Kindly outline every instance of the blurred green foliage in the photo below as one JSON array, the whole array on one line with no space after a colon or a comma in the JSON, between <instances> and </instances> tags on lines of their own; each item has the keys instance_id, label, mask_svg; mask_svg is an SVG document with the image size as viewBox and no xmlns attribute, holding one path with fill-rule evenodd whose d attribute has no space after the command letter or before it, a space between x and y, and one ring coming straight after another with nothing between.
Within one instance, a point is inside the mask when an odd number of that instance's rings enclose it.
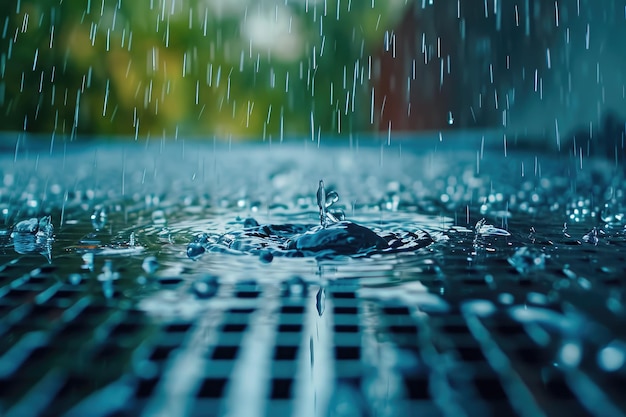
<instances>
[{"instance_id":1,"label":"blurred green foliage","mask_svg":"<svg viewBox=\"0 0 626 417\"><path fill-rule=\"evenodd\" d=\"M306 0L8 0L0 6L0 129L7 130L52 133L68 137L80 134L92 134L171 137L182 134L275 138L296 134L317 135L318 131L339 133L370 129L370 94L378 63L376 51L382 48L385 31L399 18L405 1Z\"/></svg>"}]
</instances>

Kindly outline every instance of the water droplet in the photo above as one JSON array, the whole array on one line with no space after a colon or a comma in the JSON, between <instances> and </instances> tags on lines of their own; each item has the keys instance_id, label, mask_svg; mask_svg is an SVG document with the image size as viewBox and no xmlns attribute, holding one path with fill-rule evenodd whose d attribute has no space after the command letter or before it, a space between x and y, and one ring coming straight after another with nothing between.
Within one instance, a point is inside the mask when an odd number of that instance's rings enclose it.
<instances>
[{"instance_id":1,"label":"water droplet","mask_svg":"<svg viewBox=\"0 0 626 417\"><path fill-rule=\"evenodd\" d=\"M597 357L598 364L605 372L614 372L623 367L626 360L626 347L623 342L613 341L599 351Z\"/></svg>"},{"instance_id":2,"label":"water droplet","mask_svg":"<svg viewBox=\"0 0 626 417\"><path fill-rule=\"evenodd\" d=\"M563 227L562 232L565 237L570 238L571 236L568 232L568 230L567 223L564 223Z\"/></svg>"},{"instance_id":3,"label":"water droplet","mask_svg":"<svg viewBox=\"0 0 626 417\"><path fill-rule=\"evenodd\" d=\"M148 274L154 274L158 268L158 263L156 257L153 256L149 256L144 259L142 263L142 269Z\"/></svg>"},{"instance_id":4,"label":"water droplet","mask_svg":"<svg viewBox=\"0 0 626 417\"><path fill-rule=\"evenodd\" d=\"M244 229L258 227L259 225L259 223L253 218L249 217L244 220L243 225Z\"/></svg>"},{"instance_id":5,"label":"water droplet","mask_svg":"<svg viewBox=\"0 0 626 417\"><path fill-rule=\"evenodd\" d=\"M81 268L86 270L93 271L94 269L94 253L92 252L89 252L82 254L83 266L82 264Z\"/></svg>"},{"instance_id":6,"label":"water droplet","mask_svg":"<svg viewBox=\"0 0 626 417\"><path fill-rule=\"evenodd\" d=\"M194 259L205 253L209 238L206 233L201 233L190 243L188 244L187 249L187 256L192 259Z\"/></svg>"},{"instance_id":7,"label":"water droplet","mask_svg":"<svg viewBox=\"0 0 626 417\"><path fill-rule=\"evenodd\" d=\"M274 256L271 251L267 250L263 250L259 252L259 258L261 262L266 263L271 263L274 258Z\"/></svg>"},{"instance_id":8,"label":"water droplet","mask_svg":"<svg viewBox=\"0 0 626 417\"><path fill-rule=\"evenodd\" d=\"M559 355L560 360L563 365L570 367L576 367L580 363L582 356L582 346L577 342L570 341L563 344L560 350Z\"/></svg>"},{"instance_id":9,"label":"water droplet","mask_svg":"<svg viewBox=\"0 0 626 417\"><path fill-rule=\"evenodd\" d=\"M507 259L508 263L516 269L519 274L524 275L545 269L545 254L533 249L526 247L521 247L509 258Z\"/></svg>"},{"instance_id":10,"label":"water droplet","mask_svg":"<svg viewBox=\"0 0 626 417\"><path fill-rule=\"evenodd\" d=\"M152 221L155 225L164 226L167 222L164 211L162 210L156 210L151 214Z\"/></svg>"},{"instance_id":11,"label":"water droplet","mask_svg":"<svg viewBox=\"0 0 626 417\"><path fill-rule=\"evenodd\" d=\"M45 257L51 263L51 255L53 236L53 227L50 216L45 216L40 219L34 218L21 221L15 225L10 236L13 240L13 247L16 252L22 254L39 253Z\"/></svg>"},{"instance_id":12,"label":"water droplet","mask_svg":"<svg viewBox=\"0 0 626 417\"><path fill-rule=\"evenodd\" d=\"M482 317L486 317L492 314L496 311L496 307L491 301L485 300L472 300L461 303L461 311L466 315L474 315Z\"/></svg>"},{"instance_id":13,"label":"water droplet","mask_svg":"<svg viewBox=\"0 0 626 417\"><path fill-rule=\"evenodd\" d=\"M113 298L114 292L113 281L111 280L104 280L106 281L102 281L102 286L103 294L105 298L109 299Z\"/></svg>"},{"instance_id":14,"label":"water droplet","mask_svg":"<svg viewBox=\"0 0 626 417\"><path fill-rule=\"evenodd\" d=\"M109 259L106 259L104 265L102 269L102 273L98 275L97 280L104 282L111 281L119 279L120 274L116 271L114 271L113 266L113 261Z\"/></svg>"},{"instance_id":15,"label":"water droplet","mask_svg":"<svg viewBox=\"0 0 626 417\"><path fill-rule=\"evenodd\" d=\"M336 202L339 200L339 196L337 192L335 191L331 191L327 193L325 200L325 207L327 208L331 206Z\"/></svg>"},{"instance_id":16,"label":"water droplet","mask_svg":"<svg viewBox=\"0 0 626 417\"><path fill-rule=\"evenodd\" d=\"M206 250L204 246L201 243L197 242L192 242L188 244L186 253L189 258L194 259L202 255Z\"/></svg>"},{"instance_id":17,"label":"water droplet","mask_svg":"<svg viewBox=\"0 0 626 417\"><path fill-rule=\"evenodd\" d=\"M598 232L598 230L595 226L593 229L582 237L582 241L593 245L598 245L599 241Z\"/></svg>"},{"instance_id":18,"label":"water droplet","mask_svg":"<svg viewBox=\"0 0 626 417\"><path fill-rule=\"evenodd\" d=\"M107 213L105 207L99 207L94 210L91 216L92 227L93 227L95 231L100 231L105 227L107 220Z\"/></svg>"},{"instance_id":19,"label":"water droplet","mask_svg":"<svg viewBox=\"0 0 626 417\"><path fill-rule=\"evenodd\" d=\"M212 297L217 293L219 284L216 276L211 275L207 275L193 282L192 287L192 292L199 298L208 298Z\"/></svg>"},{"instance_id":20,"label":"water droplet","mask_svg":"<svg viewBox=\"0 0 626 417\"><path fill-rule=\"evenodd\" d=\"M300 277L296 276L291 278L283 283L283 291L285 296L305 296L307 292L307 285L305 281Z\"/></svg>"},{"instance_id":21,"label":"water droplet","mask_svg":"<svg viewBox=\"0 0 626 417\"><path fill-rule=\"evenodd\" d=\"M502 293L498 295L498 300L501 304L508 305L512 305L514 301L514 297L512 294L508 293Z\"/></svg>"},{"instance_id":22,"label":"water droplet","mask_svg":"<svg viewBox=\"0 0 626 417\"><path fill-rule=\"evenodd\" d=\"M78 273L71 273L68 278L68 282L72 285L79 285L82 281L82 275Z\"/></svg>"}]
</instances>

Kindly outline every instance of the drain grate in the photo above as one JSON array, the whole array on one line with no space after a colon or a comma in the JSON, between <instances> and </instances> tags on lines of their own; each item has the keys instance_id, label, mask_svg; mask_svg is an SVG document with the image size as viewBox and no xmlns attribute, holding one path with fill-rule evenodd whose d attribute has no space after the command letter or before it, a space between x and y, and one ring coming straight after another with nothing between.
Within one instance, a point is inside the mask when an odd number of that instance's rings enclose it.
<instances>
[{"instance_id":1,"label":"drain grate","mask_svg":"<svg viewBox=\"0 0 626 417\"><path fill-rule=\"evenodd\" d=\"M626 331L624 311L624 225L608 226L598 245L585 244L583 237L599 220L581 218L564 228L562 218L542 219L543 213L517 203L533 193L539 202L559 193L574 198L562 177L525 178L519 188L507 168L523 160L534 167L535 157L510 155L503 163L481 165L481 176L475 175L476 152L472 151L466 161L455 155L440 171L425 171L441 153L415 160L406 148L396 156L385 153L385 166L375 169L387 148L360 148L357 163L350 163L353 153L327 161L329 155L307 158L293 171L293 151L266 154L281 163L255 166L256 157L247 156L252 171L260 173L251 196L223 186L226 179L250 185L240 172L241 164L224 164L212 153L205 157L216 169L206 169L200 151L192 163L143 148L123 154L145 162L135 170L128 161L124 171L109 158L113 167L97 177L124 181L124 192L114 180L91 190L97 201L80 188L98 182L92 166L65 175L67 184L27 192L50 199L13 208L35 181L33 158L1 165L29 173L23 178L16 174L11 189L0 184L0 282L0 414L8 416L275 416L377 415L386 416L626 416ZM353 212L372 200L368 226L396 232L421 229L424 211L436 217L433 236L445 230L445 238L414 252L361 259L293 259L236 253L206 253L197 262L187 258L185 246L208 227L221 233L241 227L249 213L261 215L265 207L276 223L309 222L311 215L300 185L283 186L293 174L318 178L320 160L339 171L355 190ZM54 247L18 252L10 238L10 225L43 211L65 221L55 231ZM472 227L484 210L507 226L511 236L479 239ZM576 170L578 188L596 196L599 177ZM39 163L37 173L54 180L61 155ZM108 224L94 232L90 216L95 207L106 211ZM589 200L581 199L572 214L594 210ZM572 203L559 200L546 205L549 214ZM543 162L543 171L568 172L562 165ZM539 263L523 264L525 256L540 251ZM173 194L159 177L174 178L177 189ZM396 197L406 212L388 211ZM94 161L78 151L73 162ZM465 203L455 208L445 204L458 197ZM436 216L447 212L454 222ZM285 175L272 171L284 166ZM156 168L147 176L145 166Z\"/></svg>"},{"instance_id":2,"label":"drain grate","mask_svg":"<svg viewBox=\"0 0 626 417\"><path fill-rule=\"evenodd\" d=\"M619 388L626 380L619 343L607 351L591 333L569 329L564 311L579 307L580 298L543 291L535 284L519 305L523 292L503 299L501 291L465 286L466 294L447 298L450 304L446 313L431 314L426 305L377 298L354 283L354 290L307 284L307 291L295 296L282 291L283 283L220 284L218 295L202 299L202 310L189 319L150 318L129 304L105 302L91 295L87 286L67 286L53 268L36 268L30 271L14 267L2 270L6 289L0 300L2 338L0 344L0 401L7 416L20 414L34 395L45 400L46 406L31 413L45 415L70 414L86 404L106 411L101 393L129 387L128 399L115 411L132 415L153 415L168 408L168 401L180 401L192 415L220 414L249 408L237 405L245 388L237 388L244 378L260 389L251 399L262 413L285 412L295 415L315 403L335 413L345 401L357 401L364 411L386 410L391 415L420 415L428 409L428 415L447 414L460 410L469 415L527 415L538 412L548 415L609 415L591 406L606 402L618 416L626 408ZM548 319L552 313L562 321L541 322L542 318L517 319L511 309L536 306ZM491 307L483 313L466 313L463 306L480 300ZM605 327L602 314L577 321L592 329ZM179 292L187 283L171 279L162 288ZM178 393L169 391L179 384L190 387ZM605 330L600 338L614 340L615 336ZM255 339L267 347L254 352ZM195 366L194 372L185 373L181 366ZM244 370L248 366L256 366L258 373ZM158 397L167 390L170 400ZM387 384L387 393L379 392Z\"/></svg>"}]
</instances>

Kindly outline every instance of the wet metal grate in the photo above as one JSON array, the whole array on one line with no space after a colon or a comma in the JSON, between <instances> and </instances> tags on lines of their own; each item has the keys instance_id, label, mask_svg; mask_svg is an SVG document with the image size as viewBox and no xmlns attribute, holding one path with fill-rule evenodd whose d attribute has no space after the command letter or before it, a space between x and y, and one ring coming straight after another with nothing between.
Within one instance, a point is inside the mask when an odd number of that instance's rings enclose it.
<instances>
[{"instance_id":1,"label":"wet metal grate","mask_svg":"<svg viewBox=\"0 0 626 417\"><path fill-rule=\"evenodd\" d=\"M349 404L364 412L383 412L395 415L443 415L460 412L470 415L605 415L607 409L616 416L625 410L619 386L626 381L622 368L607 372L598 365L617 366L618 353L599 349L573 329L559 329L560 338L535 322L522 323L511 318L509 300L498 300L498 292L473 286L467 296L459 297L457 307L480 300L491 309L488 314L470 314L452 306L445 314L424 313L418 304L378 299L353 281L348 285L330 284L324 287L305 284L298 295L285 294L280 285L223 284L214 298L206 299L202 313L188 320L148 319L142 311L97 299L62 281L52 267L30 270L20 261L3 270L4 291L0 301L2 320L0 354L0 396L6 415L82 415L83 411L91 415L155 415L168 410L196 415L222 415L230 412L272 415L333 414ZM564 298L547 302L545 314L574 308L580 300ZM551 297L533 287L533 298ZM593 409L600 396L606 409ZM594 326L590 316L584 325Z\"/></svg>"},{"instance_id":2,"label":"wet metal grate","mask_svg":"<svg viewBox=\"0 0 626 417\"><path fill-rule=\"evenodd\" d=\"M0 227L0 414L8 417L39 416L347 416L626 416L626 322L624 314L625 262L623 225L601 223L582 209L593 210L591 199L579 199L563 181L540 179L518 184L503 172L534 156L511 154L495 168L484 162L480 176L475 171L475 151L464 159L455 153L436 176L431 161L442 154L374 147L348 151L334 159L307 150L300 164L293 164L294 147L261 154L223 150L224 161L200 145L192 157L156 149L77 151L66 156L77 172L59 171L60 155L41 159L35 154L1 165L14 184L0 189L0 207L4 217ZM320 176L342 178L338 188L347 194L343 211L377 231L425 228L438 239L417 251L363 258L314 259L258 256L231 251L206 253L196 260L187 258L186 247L200 232L224 233L239 229L251 214L273 224L318 222L317 204L310 198ZM55 225L54 241L47 245L12 240L10 233L16 222L49 213ZM600 179L576 170L577 190L600 188ZM544 213L514 202L532 194L548 208ZM543 171L567 172L568 162L546 160ZM299 180L314 178L312 189L302 190ZM138 163L121 166L120 154ZM95 172L90 161L98 159L102 172ZM497 226L480 223L482 216ZM446 204L456 195L457 205Z\"/></svg>"}]
</instances>

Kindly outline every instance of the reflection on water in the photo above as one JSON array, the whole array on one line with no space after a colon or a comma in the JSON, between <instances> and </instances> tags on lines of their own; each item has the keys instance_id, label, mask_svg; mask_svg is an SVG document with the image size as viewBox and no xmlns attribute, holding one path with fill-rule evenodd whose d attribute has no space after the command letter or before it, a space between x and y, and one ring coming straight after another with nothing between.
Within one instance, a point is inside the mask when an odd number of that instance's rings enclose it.
<instances>
[{"instance_id":1,"label":"reflection on water","mask_svg":"<svg viewBox=\"0 0 626 417\"><path fill-rule=\"evenodd\" d=\"M131 375L147 392L146 415L155 415L187 398L227 398L225 406L243 412L253 405L236 403L246 387L254 390L255 399L292 397L301 415L319 416L329 410L342 415L346 403L357 402L360 409L399 415L418 398L452 414L466 407L475 410L486 408L484 396L497 395L524 398L540 390L560 394L571 388L563 381L562 367L594 375L621 374L625 364L621 339L625 229L622 171L590 160L584 167L559 155L530 155L510 150L505 160L497 151L451 150L437 139L420 146L405 143L322 149L294 144L224 148L185 143L197 151L182 153L182 143L126 148L73 149L62 155L24 155L1 166L12 179L0 185L0 285L2 312L24 305L50 317L30 323L60 344L71 335L79 340L71 346L87 358L113 357L120 366L97 372L91 365L75 364L80 375L98 376L98 388L85 387L75 398L111 383L132 365ZM497 376L517 372L520 363L528 368L518 376L527 387L503 386ZM12 341L31 327L12 325L25 311L7 314ZM5 339L0 346L0 370L6 364L15 343ZM481 361L489 374L473 375L468 364ZM258 372L248 375L245 368L254 362ZM532 174L519 168L542 165ZM42 348L25 342L21 349L36 349ZM40 268L42 253L51 262ZM71 168L58 169L62 157ZM450 401L460 395L473 401ZM84 385L70 378L73 387Z\"/></svg>"}]
</instances>

